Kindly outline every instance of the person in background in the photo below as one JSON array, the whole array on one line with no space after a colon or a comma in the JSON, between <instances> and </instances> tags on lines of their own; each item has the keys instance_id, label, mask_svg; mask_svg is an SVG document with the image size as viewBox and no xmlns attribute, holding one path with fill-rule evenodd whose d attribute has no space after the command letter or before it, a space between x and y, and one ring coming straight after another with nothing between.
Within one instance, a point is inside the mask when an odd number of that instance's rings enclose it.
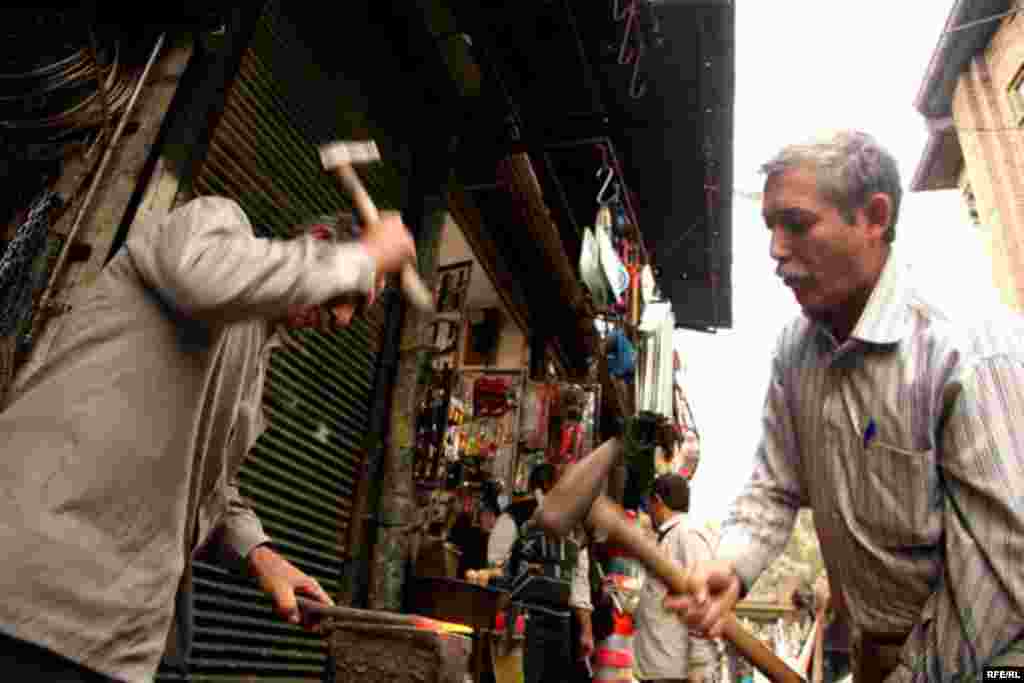
<instances>
[{"instance_id":1,"label":"person in background","mask_svg":"<svg viewBox=\"0 0 1024 683\"><path fill-rule=\"evenodd\" d=\"M1024 666L1024 511L1019 498L1024 485L1024 320L994 308L958 308L921 287L894 243L902 191L896 160L872 137L860 131L841 131L785 148L761 168L766 175L762 209L779 278L793 293L803 312L783 330L775 350L753 474L726 521L715 560L694 568L695 595L669 598L666 605L687 612L690 626L720 636L724 618L787 544L800 506L812 508L828 576L842 591L841 614L856 635L853 645L854 680L892 683L980 679L986 666Z\"/></svg>"},{"instance_id":2,"label":"person in background","mask_svg":"<svg viewBox=\"0 0 1024 683\"><path fill-rule=\"evenodd\" d=\"M513 499L496 521L488 545L488 562L493 567L505 567L505 579L516 583L532 564L542 566L545 572L557 571L560 577L569 572L570 591L567 605L575 616L576 626L564 624L549 611L542 608L536 609L529 620L524 660L527 683L563 683L575 675L575 661L590 658L594 649L588 551L574 539L565 540L548 538L543 543L533 542L543 533L528 522L544 497L556 484L557 470L553 465L544 462L531 470L528 482L530 493ZM576 639L569 636L574 630L578 631Z\"/></svg>"},{"instance_id":3,"label":"person in background","mask_svg":"<svg viewBox=\"0 0 1024 683\"><path fill-rule=\"evenodd\" d=\"M299 624L297 593L330 605L331 599L316 581L279 554L238 491L238 472L249 450L266 425L260 401L270 352L279 342L274 330L312 325L331 327L347 324L358 304L343 298L354 295L372 301L382 278L416 257L411 235L395 213L367 226L356 240L335 241L330 222L301 229L293 240L259 238L242 209L230 199L207 196L139 225L67 315L45 363L30 376L0 415L0 539L5 553L0 575L0 666L8 680L23 682L152 682L165 649L168 663L182 668L188 654L191 561L202 552L250 576L270 595L280 616Z\"/></svg>"},{"instance_id":4,"label":"person in background","mask_svg":"<svg viewBox=\"0 0 1024 683\"><path fill-rule=\"evenodd\" d=\"M472 515L464 512L459 514L449 534L449 540L461 551L457 573L458 578L466 578L467 572L487 568L487 552L490 534L498 516L497 501L484 496L481 500L479 506L479 525L473 524Z\"/></svg>"},{"instance_id":5,"label":"person in background","mask_svg":"<svg viewBox=\"0 0 1024 683\"><path fill-rule=\"evenodd\" d=\"M663 605L667 587L657 578L649 574L645 579L636 613L636 633L634 644L636 668L643 680L650 683L677 683L683 681L694 683L709 683L714 680L715 667L718 663L717 648L714 642L691 635L676 613L667 611ZM658 546L670 557L684 567L712 558L712 548L706 536L689 522L690 490L687 480L677 474L669 473L656 478L648 502L648 510L656 531Z\"/></svg>"}]
</instances>

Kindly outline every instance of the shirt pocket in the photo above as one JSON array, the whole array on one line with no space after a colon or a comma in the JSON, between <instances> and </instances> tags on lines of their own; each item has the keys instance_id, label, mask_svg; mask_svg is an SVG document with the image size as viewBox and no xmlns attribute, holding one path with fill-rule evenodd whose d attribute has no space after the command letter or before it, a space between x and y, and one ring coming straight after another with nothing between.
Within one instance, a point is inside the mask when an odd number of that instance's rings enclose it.
<instances>
[{"instance_id":1,"label":"shirt pocket","mask_svg":"<svg viewBox=\"0 0 1024 683\"><path fill-rule=\"evenodd\" d=\"M905 449L879 440L861 451L862 461L855 464L851 499L855 507L854 515L875 545L887 548L900 548L928 546L937 543L941 530L941 500L935 451Z\"/></svg>"}]
</instances>

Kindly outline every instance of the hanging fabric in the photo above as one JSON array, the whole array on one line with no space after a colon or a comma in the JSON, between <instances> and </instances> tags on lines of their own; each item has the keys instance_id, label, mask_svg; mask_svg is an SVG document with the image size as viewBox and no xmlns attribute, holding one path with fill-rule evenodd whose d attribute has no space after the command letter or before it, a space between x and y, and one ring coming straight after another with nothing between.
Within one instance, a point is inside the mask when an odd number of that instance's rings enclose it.
<instances>
[{"instance_id":1,"label":"hanging fabric","mask_svg":"<svg viewBox=\"0 0 1024 683\"><path fill-rule=\"evenodd\" d=\"M598 307L602 308L608 299L608 289L605 277L601 269L599 252L593 228L585 227L579 265L581 277L585 285L590 292L593 300Z\"/></svg>"},{"instance_id":2,"label":"hanging fabric","mask_svg":"<svg viewBox=\"0 0 1024 683\"><path fill-rule=\"evenodd\" d=\"M608 336L607 353L609 374L614 377L622 379L631 378L634 374L636 362L636 353L632 343L621 329L613 329Z\"/></svg>"},{"instance_id":3,"label":"hanging fabric","mask_svg":"<svg viewBox=\"0 0 1024 683\"><path fill-rule=\"evenodd\" d=\"M641 291L644 302L650 302L654 300L657 287L652 268L646 264L641 271Z\"/></svg>"},{"instance_id":4,"label":"hanging fabric","mask_svg":"<svg viewBox=\"0 0 1024 683\"><path fill-rule=\"evenodd\" d=\"M548 384L534 382L528 382L524 394L521 428L521 439L525 442L527 450L542 450L547 448L548 436L550 394Z\"/></svg>"},{"instance_id":5,"label":"hanging fabric","mask_svg":"<svg viewBox=\"0 0 1024 683\"><path fill-rule=\"evenodd\" d=\"M674 413L673 399L674 385L673 341L675 321L670 302L658 302L649 304L645 309L640 328L644 341L641 357L641 371L637 389L638 410L652 412L670 419Z\"/></svg>"},{"instance_id":6,"label":"hanging fabric","mask_svg":"<svg viewBox=\"0 0 1024 683\"><path fill-rule=\"evenodd\" d=\"M595 234L600 258L601 270L611 290L611 295L608 304L621 304L623 295L629 288L629 273L613 247L611 236L611 212L608 206L603 206L599 209L597 219L595 223Z\"/></svg>"},{"instance_id":7,"label":"hanging fabric","mask_svg":"<svg viewBox=\"0 0 1024 683\"><path fill-rule=\"evenodd\" d=\"M475 381L473 387L473 395L474 417L499 417L505 414L511 407L509 400L510 383L506 378L482 376Z\"/></svg>"}]
</instances>

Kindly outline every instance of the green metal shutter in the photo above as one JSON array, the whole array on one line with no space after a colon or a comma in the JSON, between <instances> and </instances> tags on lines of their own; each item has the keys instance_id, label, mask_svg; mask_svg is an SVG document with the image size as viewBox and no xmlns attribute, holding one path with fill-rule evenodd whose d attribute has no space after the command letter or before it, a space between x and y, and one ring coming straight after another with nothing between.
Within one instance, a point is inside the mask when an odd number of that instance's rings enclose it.
<instances>
[{"instance_id":1,"label":"green metal shutter","mask_svg":"<svg viewBox=\"0 0 1024 683\"><path fill-rule=\"evenodd\" d=\"M384 309L378 302L364 319L331 336L312 331L296 333L303 342L302 352L276 351L270 361L263 401L270 426L254 447L240 473L241 494L251 503L278 549L299 568L318 579L330 595L339 592L351 507L364 457L375 370L383 333ZM194 186L198 193L228 196L238 201L254 223L284 237L289 227L351 204L320 166L316 146L326 140L367 137L362 111L349 106L335 79L324 79L274 1L266 8L242 63ZM327 652L321 639L285 623L274 614L269 600L250 582L215 566L195 563L194 638L187 681L321 681ZM381 206L398 206L405 189L397 169L382 162L361 176ZM182 680L181 676L161 671L160 680Z\"/></svg>"}]
</instances>

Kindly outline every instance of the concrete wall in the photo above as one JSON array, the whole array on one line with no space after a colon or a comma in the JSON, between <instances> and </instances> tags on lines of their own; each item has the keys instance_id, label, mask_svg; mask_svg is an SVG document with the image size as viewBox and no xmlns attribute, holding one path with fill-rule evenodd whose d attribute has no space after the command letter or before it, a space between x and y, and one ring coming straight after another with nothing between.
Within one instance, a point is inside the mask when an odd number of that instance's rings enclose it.
<instances>
[{"instance_id":1,"label":"concrete wall","mask_svg":"<svg viewBox=\"0 0 1024 683\"><path fill-rule=\"evenodd\" d=\"M526 336L503 307L496 302L495 306L500 310L500 325L498 335L498 342L494 357L494 363L486 366L479 366L467 364L463 361L460 365L463 369L472 370L483 369L518 370L527 367L529 360L529 348ZM464 360L466 351L465 344L469 337L468 323L464 323L462 351Z\"/></svg>"},{"instance_id":2,"label":"concrete wall","mask_svg":"<svg viewBox=\"0 0 1024 683\"><path fill-rule=\"evenodd\" d=\"M1024 312L1024 127L1024 97L1016 107L1011 100L1010 87L1024 66L1024 17L1013 15L1003 20L987 49L972 60L958 82L953 99L953 113L965 162L967 178L975 195L980 219L990 234L988 243L993 265L993 279L1005 302L1015 310Z\"/></svg>"}]
</instances>

